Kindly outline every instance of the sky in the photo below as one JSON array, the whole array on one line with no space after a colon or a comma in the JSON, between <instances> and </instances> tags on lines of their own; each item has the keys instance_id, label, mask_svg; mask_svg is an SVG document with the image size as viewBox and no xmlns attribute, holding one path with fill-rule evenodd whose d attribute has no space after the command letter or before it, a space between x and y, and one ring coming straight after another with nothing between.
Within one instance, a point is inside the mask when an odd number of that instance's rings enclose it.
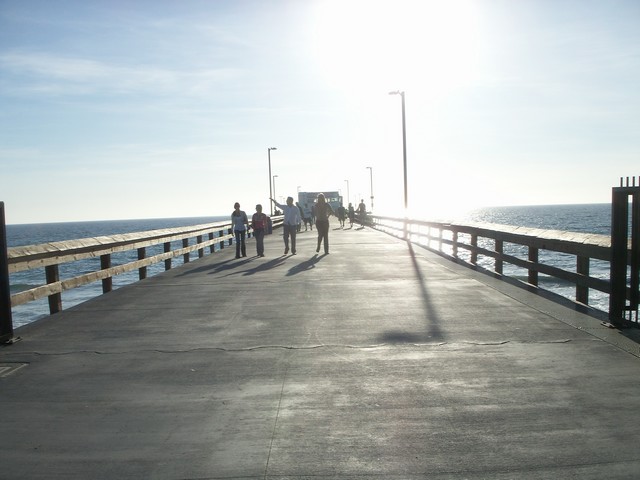
<instances>
[{"instance_id":1,"label":"sky","mask_svg":"<svg viewBox=\"0 0 640 480\"><path fill-rule=\"evenodd\" d=\"M5 203L7 224L230 215L236 201L250 214L258 202L269 212L269 185L274 184L278 201L299 191L338 191L355 206L362 199L375 214L404 216L403 114L401 97L388 92L404 91L408 216L439 220L482 206L607 203L620 177L640 175L640 6L639 0L201 0L0 0L0 200Z\"/></svg>"}]
</instances>

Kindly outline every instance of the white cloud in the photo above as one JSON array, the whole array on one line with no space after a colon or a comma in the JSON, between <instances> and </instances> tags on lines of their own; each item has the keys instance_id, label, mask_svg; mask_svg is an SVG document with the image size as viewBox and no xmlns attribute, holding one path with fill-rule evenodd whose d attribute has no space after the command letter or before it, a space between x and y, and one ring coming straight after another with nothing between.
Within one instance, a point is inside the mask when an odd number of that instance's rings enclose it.
<instances>
[{"instance_id":1,"label":"white cloud","mask_svg":"<svg viewBox=\"0 0 640 480\"><path fill-rule=\"evenodd\" d=\"M0 69L23 78L23 82L16 88L24 92L46 94L86 95L91 94L146 94L150 93L161 94L200 95L214 91L218 87L242 76L243 72L239 69L227 67L221 68L205 68L198 70L182 70L163 68L150 65L141 65L133 66L112 64L91 59L68 57L43 53L5 53L0 56Z\"/></svg>"}]
</instances>

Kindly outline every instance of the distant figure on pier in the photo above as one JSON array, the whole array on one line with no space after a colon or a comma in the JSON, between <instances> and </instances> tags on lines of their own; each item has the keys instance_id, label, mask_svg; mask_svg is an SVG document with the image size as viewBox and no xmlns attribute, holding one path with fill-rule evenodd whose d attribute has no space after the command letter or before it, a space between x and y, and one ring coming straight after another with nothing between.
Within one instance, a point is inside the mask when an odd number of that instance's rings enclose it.
<instances>
[{"instance_id":1,"label":"distant figure on pier","mask_svg":"<svg viewBox=\"0 0 640 480\"><path fill-rule=\"evenodd\" d=\"M339 220L341 228L344 228L345 224L346 215L346 211L345 207L341 204L337 209L337 216Z\"/></svg>"},{"instance_id":2,"label":"distant figure on pier","mask_svg":"<svg viewBox=\"0 0 640 480\"><path fill-rule=\"evenodd\" d=\"M349 203L348 210L348 217L350 222L350 226L353 227L353 225L355 217L355 210L352 203Z\"/></svg>"},{"instance_id":3,"label":"distant figure on pier","mask_svg":"<svg viewBox=\"0 0 640 480\"><path fill-rule=\"evenodd\" d=\"M323 239L324 241L324 250L325 254L329 254L329 241L328 237L329 227L329 222L328 217L335 214L332 208L326 201L324 194L320 193L317 198L316 209L316 226L318 234L318 239L316 252L319 252Z\"/></svg>"},{"instance_id":4,"label":"distant figure on pier","mask_svg":"<svg viewBox=\"0 0 640 480\"><path fill-rule=\"evenodd\" d=\"M301 230L302 220L303 218L304 220L303 209L299 202L296 202L296 206L298 207L300 215L301 222L297 224L297 232L300 232Z\"/></svg>"},{"instance_id":5,"label":"distant figure on pier","mask_svg":"<svg viewBox=\"0 0 640 480\"><path fill-rule=\"evenodd\" d=\"M312 217L312 213L311 209L308 204L304 203L306 204L303 207L303 221L305 225L305 231L307 231L307 225L311 230L312 232L313 228Z\"/></svg>"},{"instance_id":6,"label":"distant figure on pier","mask_svg":"<svg viewBox=\"0 0 640 480\"><path fill-rule=\"evenodd\" d=\"M360 221L363 227L365 225L366 217L366 206L363 199L362 198L357 211Z\"/></svg>"},{"instance_id":7,"label":"distant figure on pier","mask_svg":"<svg viewBox=\"0 0 640 480\"><path fill-rule=\"evenodd\" d=\"M236 248L236 257L234 258L246 257L246 250L245 239L248 228L248 219L246 213L240 209L240 205L237 201L234 205L234 210L231 215L231 220L235 236Z\"/></svg>"},{"instance_id":8,"label":"distant figure on pier","mask_svg":"<svg viewBox=\"0 0 640 480\"><path fill-rule=\"evenodd\" d=\"M296 238L297 226L301 221L299 208L293 203L294 201L292 197L287 197L287 202L285 206L277 202L272 198L270 200L278 207L282 209L284 214L283 229L283 235L285 247L285 255L289 253L289 235L291 238L291 251L293 255L296 255Z\"/></svg>"},{"instance_id":9,"label":"distant figure on pier","mask_svg":"<svg viewBox=\"0 0 640 480\"><path fill-rule=\"evenodd\" d=\"M264 238L265 234L268 224L268 219L267 215L263 213L263 209L261 204L257 204L255 208L256 208L256 213L254 213L252 217L251 226L253 230L256 241L257 255L260 257L264 257Z\"/></svg>"}]
</instances>

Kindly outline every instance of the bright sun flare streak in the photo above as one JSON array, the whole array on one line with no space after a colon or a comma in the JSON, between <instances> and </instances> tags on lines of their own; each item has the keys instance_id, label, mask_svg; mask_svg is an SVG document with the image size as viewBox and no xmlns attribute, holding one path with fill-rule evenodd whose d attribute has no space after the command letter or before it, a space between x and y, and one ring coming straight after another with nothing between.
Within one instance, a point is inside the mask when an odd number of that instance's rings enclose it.
<instances>
[{"instance_id":1,"label":"bright sun flare streak","mask_svg":"<svg viewBox=\"0 0 640 480\"><path fill-rule=\"evenodd\" d=\"M457 86L471 82L476 77L479 44L478 40L479 32L478 14L472 1L462 0L440 1L412 1L408 0L380 1L363 0L341 1L330 0L318 3L315 15L314 44L318 60L328 81L335 87L358 91L376 89L383 91L399 87L408 90L414 86L433 91L434 96Z\"/></svg>"},{"instance_id":2,"label":"bright sun flare streak","mask_svg":"<svg viewBox=\"0 0 640 480\"><path fill-rule=\"evenodd\" d=\"M405 0L383 1L360 0L334 1L318 2L314 18L314 49L322 74L331 87L343 91L352 102L358 102L363 111L361 123L371 122L372 131L377 128L375 155L387 155L378 163L376 187L382 197L384 190L394 189L393 198L402 199L402 146L400 134L400 104L398 99L389 99L387 92L400 89L407 92L409 205L409 214L413 211L422 216L448 216L456 214L468 207L468 198L454 195L444 179L452 179L452 164L442 154L424 145L431 141L436 129L428 122L437 122L434 106L438 100L454 94L457 89L472 85L480 76L479 65L483 41L478 10L472 0L415 1ZM372 125L386 118L394 118L392 126ZM411 136L411 131L420 133L421 139ZM387 149L379 144L386 141L390 143ZM380 169L389 168L387 173Z\"/></svg>"}]
</instances>

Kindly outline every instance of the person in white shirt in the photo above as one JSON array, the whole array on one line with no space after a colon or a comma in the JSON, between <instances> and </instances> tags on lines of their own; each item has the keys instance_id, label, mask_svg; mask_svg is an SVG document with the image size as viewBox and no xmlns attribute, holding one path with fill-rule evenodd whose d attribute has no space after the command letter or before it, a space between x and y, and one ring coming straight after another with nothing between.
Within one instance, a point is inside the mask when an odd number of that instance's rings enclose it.
<instances>
[{"instance_id":1,"label":"person in white shirt","mask_svg":"<svg viewBox=\"0 0 640 480\"><path fill-rule=\"evenodd\" d=\"M272 198L270 200L283 211L284 215L283 228L283 235L285 247L285 255L289 253L289 235L291 238L291 251L293 255L296 255L296 238L297 226L301 223L300 212L299 208L295 205L292 197L288 197L286 205L283 205L277 202Z\"/></svg>"},{"instance_id":2,"label":"person in white shirt","mask_svg":"<svg viewBox=\"0 0 640 480\"><path fill-rule=\"evenodd\" d=\"M234 205L234 210L231 216L231 221L233 225L233 230L235 235L236 251L236 258L244 257L246 257L246 248L245 239L248 228L248 219L246 213L240 209L240 205L237 201Z\"/></svg>"}]
</instances>

